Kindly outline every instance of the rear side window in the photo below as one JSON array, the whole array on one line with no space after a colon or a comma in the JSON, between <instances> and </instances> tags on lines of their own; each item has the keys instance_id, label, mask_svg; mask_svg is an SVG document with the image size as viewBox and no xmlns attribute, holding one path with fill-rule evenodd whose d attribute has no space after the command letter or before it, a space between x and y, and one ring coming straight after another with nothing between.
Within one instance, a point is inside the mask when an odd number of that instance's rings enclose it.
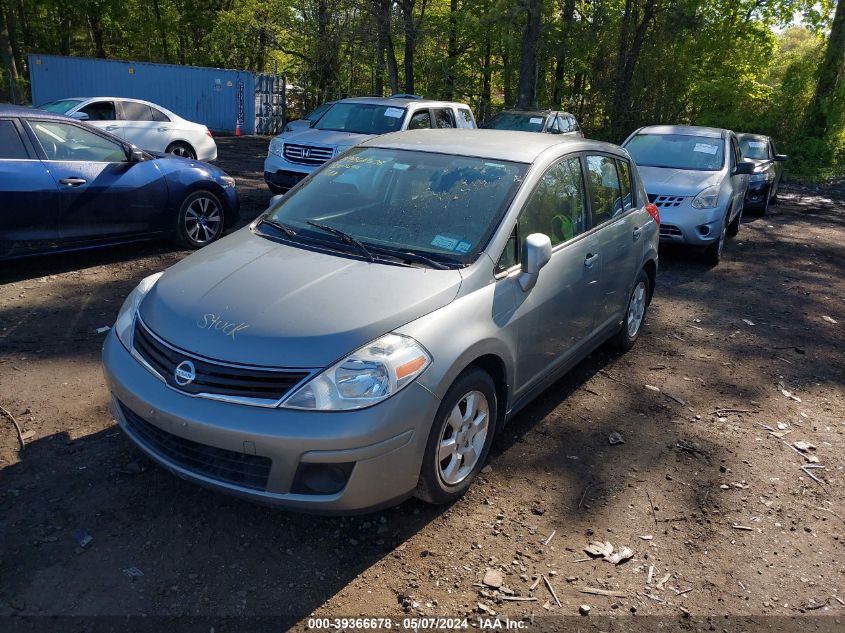
<instances>
[{"instance_id":1,"label":"rear side window","mask_svg":"<svg viewBox=\"0 0 845 633\"><path fill-rule=\"evenodd\" d=\"M95 102L80 109L80 111L88 115L89 120L93 121L116 120L115 106L113 101L101 101L99 102Z\"/></svg>"},{"instance_id":2,"label":"rear side window","mask_svg":"<svg viewBox=\"0 0 845 633\"><path fill-rule=\"evenodd\" d=\"M434 117L434 124L432 127L440 129L452 128L456 127L452 111L446 108L433 109Z\"/></svg>"},{"instance_id":3,"label":"rear side window","mask_svg":"<svg viewBox=\"0 0 845 633\"><path fill-rule=\"evenodd\" d=\"M0 159L9 159L14 160L27 159L28 155L22 141L12 120L0 120Z\"/></svg>"},{"instance_id":4,"label":"rear side window","mask_svg":"<svg viewBox=\"0 0 845 633\"><path fill-rule=\"evenodd\" d=\"M476 127L470 110L466 108L459 108L458 111L459 115L463 120L465 124L465 127Z\"/></svg>"},{"instance_id":5,"label":"rear side window","mask_svg":"<svg viewBox=\"0 0 845 633\"><path fill-rule=\"evenodd\" d=\"M170 122L170 119L161 111L154 107L150 107L151 114L152 116L152 120L160 122Z\"/></svg>"},{"instance_id":6,"label":"rear side window","mask_svg":"<svg viewBox=\"0 0 845 633\"><path fill-rule=\"evenodd\" d=\"M580 126L577 121L573 116L569 116L568 119L569 119L570 127L571 131L579 131L581 130Z\"/></svg>"},{"instance_id":7,"label":"rear side window","mask_svg":"<svg viewBox=\"0 0 845 633\"><path fill-rule=\"evenodd\" d=\"M556 116L557 122L557 126L561 133L567 133L572 131L572 125L571 127L570 117L566 117L561 115Z\"/></svg>"},{"instance_id":8,"label":"rear side window","mask_svg":"<svg viewBox=\"0 0 845 633\"><path fill-rule=\"evenodd\" d=\"M622 211L623 204L620 184L615 161L612 157L597 155L587 156L588 175L590 183L593 217L593 224L598 225L610 219Z\"/></svg>"},{"instance_id":9,"label":"rear side window","mask_svg":"<svg viewBox=\"0 0 845 633\"><path fill-rule=\"evenodd\" d=\"M623 209L626 211L634 207L634 201L632 191L630 168L630 165L628 161L623 159L617 159L623 202Z\"/></svg>"},{"instance_id":10,"label":"rear side window","mask_svg":"<svg viewBox=\"0 0 845 633\"><path fill-rule=\"evenodd\" d=\"M122 102L123 114L123 119L129 121L152 121L154 120L150 106L141 103L126 101Z\"/></svg>"}]
</instances>

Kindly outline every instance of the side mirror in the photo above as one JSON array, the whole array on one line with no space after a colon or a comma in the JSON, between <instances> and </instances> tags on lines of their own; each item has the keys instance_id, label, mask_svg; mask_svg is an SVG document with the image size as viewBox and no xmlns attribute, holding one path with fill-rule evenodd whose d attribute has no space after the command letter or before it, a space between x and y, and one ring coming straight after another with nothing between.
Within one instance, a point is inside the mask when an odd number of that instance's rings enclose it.
<instances>
[{"instance_id":1,"label":"side mirror","mask_svg":"<svg viewBox=\"0 0 845 633\"><path fill-rule=\"evenodd\" d=\"M749 175L753 173L755 168L754 163L743 161L738 163L735 167L733 171L733 175Z\"/></svg>"},{"instance_id":2,"label":"side mirror","mask_svg":"<svg viewBox=\"0 0 845 633\"><path fill-rule=\"evenodd\" d=\"M81 111L77 111L69 115L70 117L78 120L85 121L89 120L90 116L86 113Z\"/></svg>"},{"instance_id":3,"label":"side mirror","mask_svg":"<svg viewBox=\"0 0 845 633\"><path fill-rule=\"evenodd\" d=\"M779 162L784 162L788 160L788 156L784 154L775 154L774 159L774 161Z\"/></svg>"},{"instance_id":4,"label":"side mirror","mask_svg":"<svg viewBox=\"0 0 845 633\"><path fill-rule=\"evenodd\" d=\"M551 260L552 248L550 239L547 235L540 233L534 233L526 237L522 246L522 252L521 265L522 271L518 279L521 288L526 292L532 289L536 283L539 276L539 271Z\"/></svg>"},{"instance_id":5,"label":"side mirror","mask_svg":"<svg viewBox=\"0 0 845 633\"><path fill-rule=\"evenodd\" d=\"M142 150L133 145L129 145L127 153L128 155L128 159L130 163L137 163L142 162L146 160L146 156Z\"/></svg>"}]
</instances>

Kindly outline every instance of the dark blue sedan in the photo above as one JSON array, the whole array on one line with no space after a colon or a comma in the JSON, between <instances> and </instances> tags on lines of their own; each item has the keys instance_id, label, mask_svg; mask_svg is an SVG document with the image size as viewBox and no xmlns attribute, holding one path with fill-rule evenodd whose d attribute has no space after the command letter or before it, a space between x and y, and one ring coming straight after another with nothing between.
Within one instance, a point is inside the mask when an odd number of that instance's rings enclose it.
<instances>
[{"instance_id":1,"label":"dark blue sedan","mask_svg":"<svg viewBox=\"0 0 845 633\"><path fill-rule=\"evenodd\" d=\"M199 248L219 238L225 229L238 220L239 204L234 179L215 167L198 161L142 151L111 135L71 118L29 108L0 105L0 259L50 252L75 250L165 236L172 237L187 248Z\"/></svg>"}]
</instances>

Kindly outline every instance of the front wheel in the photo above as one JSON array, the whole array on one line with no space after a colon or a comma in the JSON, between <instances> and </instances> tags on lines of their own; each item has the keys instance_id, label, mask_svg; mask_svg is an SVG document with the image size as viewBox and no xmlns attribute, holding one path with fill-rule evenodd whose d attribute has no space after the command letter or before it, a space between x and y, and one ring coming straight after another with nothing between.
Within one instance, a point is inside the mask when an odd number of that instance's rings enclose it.
<instances>
[{"instance_id":1,"label":"front wheel","mask_svg":"<svg viewBox=\"0 0 845 633\"><path fill-rule=\"evenodd\" d=\"M440 405L429 435L416 492L416 496L430 503L437 504L448 503L462 496L467 490L486 460L493 438L497 416L497 402L495 386L489 374L475 366L463 372L450 387Z\"/></svg>"},{"instance_id":2,"label":"front wheel","mask_svg":"<svg viewBox=\"0 0 845 633\"><path fill-rule=\"evenodd\" d=\"M732 237L737 235L740 229L742 217L744 209L744 202L743 205L740 209L733 221L730 222L727 229L727 235Z\"/></svg>"},{"instance_id":3,"label":"front wheel","mask_svg":"<svg viewBox=\"0 0 845 633\"><path fill-rule=\"evenodd\" d=\"M648 274L642 269L636 280L628 302L623 323L613 342L618 349L627 350L632 348L639 336L645 316L649 301L651 283Z\"/></svg>"},{"instance_id":4,"label":"front wheel","mask_svg":"<svg viewBox=\"0 0 845 633\"><path fill-rule=\"evenodd\" d=\"M720 263L724 246L727 236L727 216L723 221L718 239L705 250L704 254L704 258L707 263L712 266L716 266Z\"/></svg>"},{"instance_id":5,"label":"front wheel","mask_svg":"<svg viewBox=\"0 0 845 633\"><path fill-rule=\"evenodd\" d=\"M222 205L218 197L209 191L201 190L192 193L186 197L180 208L176 233L179 243L189 248L196 249L206 245L216 240L222 235L224 222L224 214Z\"/></svg>"}]
</instances>

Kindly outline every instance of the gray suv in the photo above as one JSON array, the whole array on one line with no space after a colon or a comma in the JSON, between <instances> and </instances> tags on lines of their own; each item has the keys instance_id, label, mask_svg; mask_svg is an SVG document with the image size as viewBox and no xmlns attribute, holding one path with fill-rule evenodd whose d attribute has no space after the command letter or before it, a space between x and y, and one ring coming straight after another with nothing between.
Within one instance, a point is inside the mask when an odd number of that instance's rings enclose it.
<instances>
[{"instance_id":1,"label":"gray suv","mask_svg":"<svg viewBox=\"0 0 845 633\"><path fill-rule=\"evenodd\" d=\"M662 241L684 244L703 248L706 260L714 266L719 263L727 236L735 236L739 231L749 177L754 168L753 164L744 160L735 134L729 130L690 126L649 126L635 131L623 144L637 163L650 200L657 206L661 213L660 237Z\"/></svg>"},{"instance_id":2,"label":"gray suv","mask_svg":"<svg viewBox=\"0 0 845 633\"><path fill-rule=\"evenodd\" d=\"M640 334L657 275L658 213L647 201L637 170L626 151L610 144L523 133L476 130L392 133L366 142L335 159L274 204L251 224L142 282L126 300L104 345L103 359L114 415L127 435L154 460L186 480L257 501L312 511L349 512L394 504L413 494L434 503L447 503L464 493L485 462L495 432L539 393L606 339L630 349Z\"/></svg>"},{"instance_id":3,"label":"gray suv","mask_svg":"<svg viewBox=\"0 0 845 633\"><path fill-rule=\"evenodd\" d=\"M271 140L264 166L264 179L270 190L276 194L285 192L321 165L355 145L379 135L404 130L429 129L476 128L475 118L466 104L409 98L395 97L386 98L362 97L341 100L333 103L312 123L304 127L297 127L291 132L284 132Z\"/></svg>"}]
</instances>

